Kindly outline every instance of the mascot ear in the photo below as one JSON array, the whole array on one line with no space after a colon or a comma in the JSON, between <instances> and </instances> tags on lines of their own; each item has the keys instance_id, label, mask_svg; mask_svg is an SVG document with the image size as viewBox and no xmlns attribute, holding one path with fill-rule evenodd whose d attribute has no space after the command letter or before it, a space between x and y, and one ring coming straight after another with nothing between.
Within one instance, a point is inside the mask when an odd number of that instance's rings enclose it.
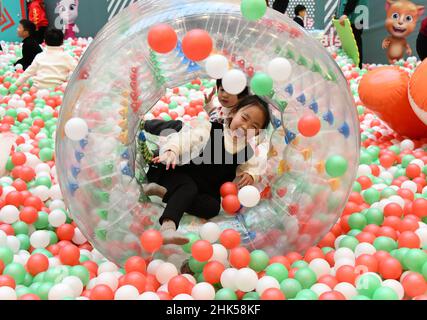
<instances>
[{"instance_id":1,"label":"mascot ear","mask_svg":"<svg viewBox=\"0 0 427 320\"><path fill-rule=\"evenodd\" d=\"M392 5L397 1L394 0L386 0L385 5L385 10L388 11Z\"/></svg>"},{"instance_id":2,"label":"mascot ear","mask_svg":"<svg viewBox=\"0 0 427 320\"><path fill-rule=\"evenodd\" d=\"M421 17L424 15L425 11L425 7L420 5L418 5L417 8L418 12L418 16Z\"/></svg>"}]
</instances>

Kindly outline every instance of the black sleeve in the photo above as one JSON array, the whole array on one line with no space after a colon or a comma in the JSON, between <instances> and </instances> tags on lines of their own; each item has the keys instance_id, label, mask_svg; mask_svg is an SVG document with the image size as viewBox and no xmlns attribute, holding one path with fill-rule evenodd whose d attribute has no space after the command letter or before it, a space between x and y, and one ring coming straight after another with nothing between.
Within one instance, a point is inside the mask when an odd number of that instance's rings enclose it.
<instances>
[{"instance_id":1,"label":"black sleeve","mask_svg":"<svg viewBox=\"0 0 427 320\"><path fill-rule=\"evenodd\" d=\"M32 63L36 55L42 52L42 50L38 44L31 42L24 42L23 45L22 50L23 58L16 63L17 65L18 63L22 65L24 70L26 70Z\"/></svg>"},{"instance_id":2,"label":"black sleeve","mask_svg":"<svg viewBox=\"0 0 427 320\"><path fill-rule=\"evenodd\" d=\"M358 4L358 0L349 0L346 5L344 9L344 15L348 15L347 16L353 13L354 13L355 10Z\"/></svg>"},{"instance_id":3,"label":"black sleeve","mask_svg":"<svg viewBox=\"0 0 427 320\"><path fill-rule=\"evenodd\" d=\"M156 120L149 120L145 122L144 127L144 131L154 135L159 135L166 136L174 132L178 132L182 129L183 125L182 121L176 120L167 121L155 119Z\"/></svg>"},{"instance_id":4,"label":"black sleeve","mask_svg":"<svg viewBox=\"0 0 427 320\"><path fill-rule=\"evenodd\" d=\"M303 20L296 17L293 19L296 23L297 23L302 27L304 28L305 27L304 24Z\"/></svg>"}]
</instances>

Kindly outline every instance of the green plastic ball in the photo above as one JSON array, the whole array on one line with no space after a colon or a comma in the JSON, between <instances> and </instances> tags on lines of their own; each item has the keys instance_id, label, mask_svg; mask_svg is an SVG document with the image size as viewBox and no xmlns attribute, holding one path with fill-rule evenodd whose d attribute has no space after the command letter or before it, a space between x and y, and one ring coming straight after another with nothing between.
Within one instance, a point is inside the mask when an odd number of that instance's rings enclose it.
<instances>
[{"instance_id":1,"label":"green plastic ball","mask_svg":"<svg viewBox=\"0 0 427 320\"><path fill-rule=\"evenodd\" d=\"M41 176L36 179L36 185L39 186L45 186L49 188L51 188L52 184L52 182L50 178L45 176Z\"/></svg>"},{"instance_id":2,"label":"green plastic ball","mask_svg":"<svg viewBox=\"0 0 427 320\"><path fill-rule=\"evenodd\" d=\"M28 250L30 247L30 240L28 235L24 234L20 234L16 236L19 239L20 243L20 250Z\"/></svg>"},{"instance_id":3,"label":"green plastic ball","mask_svg":"<svg viewBox=\"0 0 427 320\"><path fill-rule=\"evenodd\" d=\"M401 164L402 168L407 168L407 167L410 163L411 161L415 159L416 158L412 155L406 155L402 157L402 159Z\"/></svg>"},{"instance_id":4,"label":"green plastic ball","mask_svg":"<svg viewBox=\"0 0 427 320\"><path fill-rule=\"evenodd\" d=\"M267 277L268 276L270 276L274 278L280 283L284 280L288 278L288 271L286 267L283 264L279 263L274 263L270 265L265 269Z\"/></svg>"},{"instance_id":5,"label":"green plastic ball","mask_svg":"<svg viewBox=\"0 0 427 320\"><path fill-rule=\"evenodd\" d=\"M359 164L364 164L368 165L372 164L373 160L371 155L368 152L364 151L366 152L361 152L360 158L359 162L361 163Z\"/></svg>"},{"instance_id":6,"label":"green plastic ball","mask_svg":"<svg viewBox=\"0 0 427 320\"><path fill-rule=\"evenodd\" d=\"M187 253L191 253L191 248L194 243L200 239L199 235L198 235L195 233L190 232L185 235L189 240L190 241L186 244L182 246L182 249Z\"/></svg>"},{"instance_id":7,"label":"green plastic ball","mask_svg":"<svg viewBox=\"0 0 427 320\"><path fill-rule=\"evenodd\" d=\"M397 249L398 246L396 241L395 241L391 238L383 236L381 236L375 239L373 244L377 251L385 251L390 252L393 250Z\"/></svg>"},{"instance_id":8,"label":"green plastic ball","mask_svg":"<svg viewBox=\"0 0 427 320\"><path fill-rule=\"evenodd\" d=\"M359 242L354 236L352 236L346 235L339 243L339 248L348 248L354 251Z\"/></svg>"},{"instance_id":9,"label":"green plastic ball","mask_svg":"<svg viewBox=\"0 0 427 320\"><path fill-rule=\"evenodd\" d=\"M252 79L250 84L252 91L256 94L260 96L266 96L270 94L272 92L273 88L273 82L272 78L268 75L264 73L259 72L254 75Z\"/></svg>"},{"instance_id":10,"label":"green plastic ball","mask_svg":"<svg viewBox=\"0 0 427 320\"><path fill-rule=\"evenodd\" d=\"M48 295L50 290L54 285L55 284L50 282L46 282L41 284L39 284L41 285L37 288L36 293L40 298L40 299L44 300L48 300Z\"/></svg>"},{"instance_id":11,"label":"green plastic ball","mask_svg":"<svg viewBox=\"0 0 427 320\"><path fill-rule=\"evenodd\" d=\"M369 210L368 208L366 215L367 223L370 224L374 224L380 226L382 225L384 221L384 217L383 213L380 209L376 208L370 208Z\"/></svg>"},{"instance_id":12,"label":"green plastic ball","mask_svg":"<svg viewBox=\"0 0 427 320\"><path fill-rule=\"evenodd\" d=\"M217 292L215 295L215 300L237 300L237 297L236 293L232 290L227 288L223 288L218 291Z\"/></svg>"},{"instance_id":13,"label":"green plastic ball","mask_svg":"<svg viewBox=\"0 0 427 320\"><path fill-rule=\"evenodd\" d=\"M332 178L343 176L346 172L348 168L348 163L346 159L341 156L337 155L328 158L326 162L326 172L327 172L329 176L334 177Z\"/></svg>"},{"instance_id":14,"label":"green plastic ball","mask_svg":"<svg viewBox=\"0 0 427 320\"><path fill-rule=\"evenodd\" d=\"M47 228L49 224L48 218L48 214L45 212L41 211L39 212L38 213L38 218L36 222L34 223L34 227L38 230L43 230Z\"/></svg>"},{"instance_id":15,"label":"green plastic ball","mask_svg":"<svg viewBox=\"0 0 427 320\"><path fill-rule=\"evenodd\" d=\"M250 21L254 21L259 19L263 17L266 13L267 7L266 1L262 0L242 0L241 5L241 10L243 17Z\"/></svg>"},{"instance_id":16,"label":"green plastic ball","mask_svg":"<svg viewBox=\"0 0 427 320\"><path fill-rule=\"evenodd\" d=\"M294 262L291 266L291 268L294 268L299 269L308 267L308 263L306 261L302 260L298 260Z\"/></svg>"},{"instance_id":17,"label":"green plastic ball","mask_svg":"<svg viewBox=\"0 0 427 320\"><path fill-rule=\"evenodd\" d=\"M8 247L0 247L0 260L3 261L4 265L6 265L10 264L13 260L14 254L12 250Z\"/></svg>"},{"instance_id":18,"label":"green plastic ball","mask_svg":"<svg viewBox=\"0 0 427 320\"><path fill-rule=\"evenodd\" d=\"M79 278L82 282L85 287L89 282L90 278L90 274L88 270L88 269L83 266L73 266L71 269L70 274L71 276L75 276Z\"/></svg>"},{"instance_id":19,"label":"green plastic ball","mask_svg":"<svg viewBox=\"0 0 427 320\"><path fill-rule=\"evenodd\" d=\"M256 292L249 292L247 293L243 296L242 300L258 300L260 299L260 295Z\"/></svg>"},{"instance_id":20,"label":"green plastic ball","mask_svg":"<svg viewBox=\"0 0 427 320\"><path fill-rule=\"evenodd\" d=\"M363 194L364 201L371 205L374 203L379 201L380 199L380 192L377 190L373 188L368 188L370 189L365 190Z\"/></svg>"},{"instance_id":21,"label":"green plastic ball","mask_svg":"<svg viewBox=\"0 0 427 320\"><path fill-rule=\"evenodd\" d=\"M202 272L204 267L207 263L205 262L200 262L195 259L192 257L190 257L189 262L189 266L191 270L195 273L200 273Z\"/></svg>"},{"instance_id":22,"label":"green plastic ball","mask_svg":"<svg viewBox=\"0 0 427 320\"><path fill-rule=\"evenodd\" d=\"M404 264L409 270L414 271L420 273L422 273L422 269L425 263L427 263L427 253L422 250L418 249L411 249L404 255L403 260Z\"/></svg>"},{"instance_id":23,"label":"green plastic ball","mask_svg":"<svg viewBox=\"0 0 427 320\"><path fill-rule=\"evenodd\" d=\"M303 289L301 285L297 280L290 278L283 280L280 284L280 288L281 290L284 294L287 299L292 299L296 297L299 292Z\"/></svg>"},{"instance_id":24,"label":"green plastic ball","mask_svg":"<svg viewBox=\"0 0 427 320\"><path fill-rule=\"evenodd\" d=\"M367 224L367 220L363 214L359 213L354 213L349 217L348 222L348 223L351 229L355 229L362 230Z\"/></svg>"},{"instance_id":25,"label":"green plastic ball","mask_svg":"<svg viewBox=\"0 0 427 320\"><path fill-rule=\"evenodd\" d=\"M370 298L372 298L374 293L381 285L381 280L377 276L367 273L369 274L362 274L356 281L356 290L357 288L359 294L364 295Z\"/></svg>"},{"instance_id":26,"label":"green plastic ball","mask_svg":"<svg viewBox=\"0 0 427 320\"><path fill-rule=\"evenodd\" d=\"M309 288L315 284L317 280L317 276L315 272L309 268L307 266L306 268L302 268L296 271L295 274L295 280L296 280L301 284L304 289L308 289Z\"/></svg>"},{"instance_id":27,"label":"green plastic ball","mask_svg":"<svg viewBox=\"0 0 427 320\"><path fill-rule=\"evenodd\" d=\"M355 181L353 185L353 189L352 190L359 193L362 191L362 188L359 182Z\"/></svg>"},{"instance_id":28,"label":"green plastic ball","mask_svg":"<svg viewBox=\"0 0 427 320\"><path fill-rule=\"evenodd\" d=\"M9 263L5 268L3 272L3 275L8 275L12 277L15 281L17 285L19 285L23 284L25 279L26 273L24 266L18 263Z\"/></svg>"},{"instance_id":29,"label":"green plastic ball","mask_svg":"<svg viewBox=\"0 0 427 320\"><path fill-rule=\"evenodd\" d=\"M392 289L388 287L378 287L380 288L376 289L372 297L373 300L399 300L398 297L397 293Z\"/></svg>"},{"instance_id":30,"label":"green plastic ball","mask_svg":"<svg viewBox=\"0 0 427 320\"><path fill-rule=\"evenodd\" d=\"M251 252L250 257L250 262L249 267L255 271L258 272L262 271L268 266L269 262L269 257L266 252L265 252L261 250L255 250Z\"/></svg>"},{"instance_id":31,"label":"green plastic ball","mask_svg":"<svg viewBox=\"0 0 427 320\"><path fill-rule=\"evenodd\" d=\"M390 188L386 188L381 191L381 197L382 199L386 199L392 196L397 194L397 193L394 189Z\"/></svg>"},{"instance_id":32,"label":"green plastic ball","mask_svg":"<svg viewBox=\"0 0 427 320\"><path fill-rule=\"evenodd\" d=\"M35 249L32 253L32 255L37 254L37 253L42 254L49 258L52 258L53 256L51 252L43 248L38 248L40 249Z\"/></svg>"},{"instance_id":33,"label":"green plastic ball","mask_svg":"<svg viewBox=\"0 0 427 320\"><path fill-rule=\"evenodd\" d=\"M309 289L303 289L296 295L295 300L318 300L318 295L313 291Z\"/></svg>"}]
</instances>

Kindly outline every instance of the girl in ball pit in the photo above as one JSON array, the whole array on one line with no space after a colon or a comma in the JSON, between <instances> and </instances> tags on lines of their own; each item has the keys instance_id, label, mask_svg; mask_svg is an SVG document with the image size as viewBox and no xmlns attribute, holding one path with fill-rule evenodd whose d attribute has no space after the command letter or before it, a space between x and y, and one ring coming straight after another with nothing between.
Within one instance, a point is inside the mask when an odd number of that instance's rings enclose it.
<instances>
[{"instance_id":1,"label":"girl in ball pit","mask_svg":"<svg viewBox=\"0 0 427 320\"><path fill-rule=\"evenodd\" d=\"M166 203L166 207L160 219L161 231L165 244L175 244L182 245L188 243L188 239L177 231L181 218L185 212L204 219L210 219L218 215L220 210L220 188L222 184L238 179L237 184L239 188L249 185L253 185L259 178L266 163L267 152L261 152L256 156L249 142L261 134L261 131L267 128L270 122L269 105L257 96L249 96L242 99L233 110L225 125L217 122L202 121L194 126L184 126L179 132L169 135L165 144L161 146L159 156L154 158L147 175L150 187L144 190L147 196L157 195Z\"/></svg>"}]
</instances>

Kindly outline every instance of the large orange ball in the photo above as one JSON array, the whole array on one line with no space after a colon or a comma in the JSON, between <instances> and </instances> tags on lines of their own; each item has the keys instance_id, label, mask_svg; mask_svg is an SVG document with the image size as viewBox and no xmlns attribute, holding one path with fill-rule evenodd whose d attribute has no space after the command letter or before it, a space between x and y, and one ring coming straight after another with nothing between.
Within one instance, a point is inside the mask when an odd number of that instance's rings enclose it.
<instances>
[{"instance_id":1,"label":"large orange ball","mask_svg":"<svg viewBox=\"0 0 427 320\"><path fill-rule=\"evenodd\" d=\"M144 274L146 273L146 264L145 260L141 257L137 256L133 256L126 261L125 265L125 269L126 273L134 272L135 271Z\"/></svg>"},{"instance_id":2,"label":"large orange ball","mask_svg":"<svg viewBox=\"0 0 427 320\"><path fill-rule=\"evenodd\" d=\"M30 257L27 262L27 269L29 273L33 276L34 276L49 269L49 261L47 257L43 254L35 254L31 256Z\"/></svg>"},{"instance_id":3,"label":"large orange ball","mask_svg":"<svg viewBox=\"0 0 427 320\"><path fill-rule=\"evenodd\" d=\"M314 115L306 115L302 117L301 117L298 122L298 130L303 136L308 137L312 137L316 135L320 131L321 127L321 123L319 118Z\"/></svg>"},{"instance_id":4,"label":"large orange ball","mask_svg":"<svg viewBox=\"0 0 427 320\"><path fill-rule=\"evenodd\" d=\"M164 54L169 52L175 49L178 41L177 35L174 29L170 26L166 24L161 24L151 27L148 33L148 43L152 50L156 52Z\"/></svg>"},{"instance_id":5,"label":"large orange ball","mask_svg":"<svg viewBox=\"0 0 427 320\"><path fill-rule=\"evenodd\" d=\"M187 58L193 61L200 61L205 59L209 56L212 51L213 47L213 43L212 39L207 31L200 29L194 29L187 32L182 41L182 49L184 53Z\"/></svg>"},{"instance_id":6,"label":"large orange ball","mask_svg":"<svg viewBox=\"0 0 427 320\"><path fill-rule=\"evenodd\" d=\"M140 238L141 245L142 245L145 250L151 253L152 253L160 249L160 248L163 244L163 238L160 232L152 229L153 230L148 230L143 233Z\"/></svg>"},{"instance_id":7,"label":"large orange ball","mask_svg":"<svg viewBox=\"0 0 427 320\"><path fill-rule=\"evenodd\" d=\"M74 245L67 245L60 249L59 257L61 262L65 265L73 266L79 264L80 255L80 251L78 247Z\"/></svg>"},{"instance_id":8,"label":"large orange ball","mask_svg":"<svg viewBox=\"0 0 427 320\"><path fill-rule=\"evenodd\" d=\"M208 261L212 256L213 254L213 248L210 242L209 242L205 240L198 240L192 245L191 250L192 255L197 261L202 262Z\"/></svg>"},{"instance_id":9,"label":"large orange ball","mask_svg":"<svg viewBox=\"0 0 427 320\"><path fill-rule=\"evenodd\" d=\"M414 272L411 272L405 276L401 282L404 289L406 295L412 298L421 295L425 294L427 290L427 285L426 281L422 275L418 273Z\"/></svg>"}]
</instances>

